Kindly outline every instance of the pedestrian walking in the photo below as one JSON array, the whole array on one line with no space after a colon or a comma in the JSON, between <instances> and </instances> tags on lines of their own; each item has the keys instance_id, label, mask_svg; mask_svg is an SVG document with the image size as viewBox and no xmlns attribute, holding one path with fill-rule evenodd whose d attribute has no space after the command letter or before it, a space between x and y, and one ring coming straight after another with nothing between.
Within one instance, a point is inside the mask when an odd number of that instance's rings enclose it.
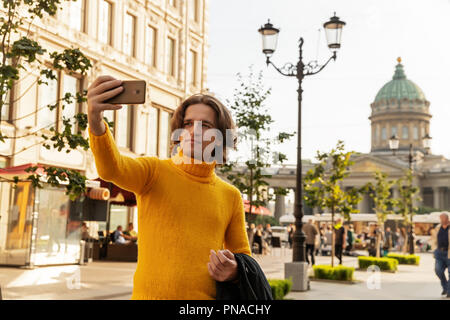
<instances>
[{"instance_id":1,"label":"pedestrian walking","mask_svg":"<svg viewBox=\"0 0 450 320\"><path fill-rule=\"evenodd\" d=\"M449 217L447 213L442 213L440 216L440 224L437 225L432 234L432 240L431 242L434 250L433 254L435 259L435 272L440 281L443 290L441 294L447 296L447 298L450 298L450 232L450 224ZM445 274L445 270L447 269L448 279Z\"/></svg>"},{"instance_id":2,"label":"pedestrian walking","mask_svg":"<svg viewBox=\"0 0 450 320\"><path fill-rule=\"evenodd\" d=\"M316 238L319 233L316 227L313 223L313 219L309 219L307 224L303 224L303 233L304 231L306 237L305 241L306 247L306 261L309 265L310 262L308 256L309 254L311 257L311 265L315 265L315 246Z\"/></svg>"},{"instance_id":3,"label":"pedestrian walking","mask_svg":"<svg viewBox=\"0 0 450 320\"><path fill-rule=\"evenodd\" d=\"M345 229L342 224L342 218L338 218L334 226L335 246L335 256L339 259L339 263L341 266L342 262L342 256L346 241L345 238L346 238Z\"/></svg>"},{"instance_id":4,"label":"pedestrian walking","mask_svg":"<svg viewBox=\"0 0 450 320\"><path fill-rule=\"evenodd\" d=\"M347 238L346 247L346 251L350 256L352 249L353 251L355 240L356 242L354 229L352 224L348 225L347 234L346 240Z\"/></svg>"}]
</instances>

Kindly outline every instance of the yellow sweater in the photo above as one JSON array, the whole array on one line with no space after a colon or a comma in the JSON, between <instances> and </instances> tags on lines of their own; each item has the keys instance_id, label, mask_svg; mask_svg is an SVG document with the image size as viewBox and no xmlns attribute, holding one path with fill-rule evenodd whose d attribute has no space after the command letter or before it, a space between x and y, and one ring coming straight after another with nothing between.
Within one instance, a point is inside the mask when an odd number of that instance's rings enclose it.
<instances>
[{"instance_id":1,"label":"yellow sweater","mask_svg":"<svg viewBox=\"0 0 450 320\"><path fill-rule=\"evenodd\" d=\"M132 299L199 299L204 300L215 299L216 292L215 281L209 274L207 266L211 249L218 250L225 248L234 253L251 254L245 227L245 219L242 198L238 189L219 178L214 171L215 163L183 163L191 159L183 154L181 148L177 149L178 153L167 159L161 160L156 157L144 157L132 158L120 154L106 122L107 132L97 137L89 128L90 146L95 158L95 162L99 176L103 179L112 182L122 188L134 192L137 200L139 233L138 242L138 260L134 280Z\"/></svg>"}]
</instances>

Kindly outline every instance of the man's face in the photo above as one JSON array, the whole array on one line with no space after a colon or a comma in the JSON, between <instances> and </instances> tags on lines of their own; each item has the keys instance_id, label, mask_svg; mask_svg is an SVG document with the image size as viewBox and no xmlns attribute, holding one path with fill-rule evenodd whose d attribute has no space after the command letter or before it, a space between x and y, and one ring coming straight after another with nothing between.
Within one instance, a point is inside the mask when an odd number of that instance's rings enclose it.
<instances>
[{"instance_id":1,"label":"man's face","mask_svg":"<svg viewBox=\"0 0 450 320\"><path fill-rule=\"evenodd\" d=\"M180 138L180 143L184 154L192 158L196 158L200 160L196 153L201 152L201 155L203 155L205 148L215 140L215 138L206 138L205 133L210 129L216 129L216 115L214 109L204 104L195 104L186 108L183 124L183 129L185 129L185 133Z\"/></svg>"},{"instance_id":2,"label":"man's face","mask_svg":"<svg viewBox=\"0 0 450 320\"><path fill-rule=\"evenodd\" d=\"M444 214L441 214L440 216L440 220L441 224L445 225L449 224L449 219L448 215Z\"/></svg>"}]
</instances>

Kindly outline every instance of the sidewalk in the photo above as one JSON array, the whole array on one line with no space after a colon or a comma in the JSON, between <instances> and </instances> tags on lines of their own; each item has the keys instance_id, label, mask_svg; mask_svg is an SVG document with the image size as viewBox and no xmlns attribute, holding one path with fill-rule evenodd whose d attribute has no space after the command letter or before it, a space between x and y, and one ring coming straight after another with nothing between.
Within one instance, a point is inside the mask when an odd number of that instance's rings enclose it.
<instances>
[{"instance_id":1,"label":"sidewalk","mask_svg":"<svg viewBox=\"0 0 450 320\"><path fill-rule=\"evenodd\" d=\"M396 300L449 299L439 296L442 290L438 279L434 272L434 259L431 253L420 253L421 260L419 266L403 265L399 265L396 273L380 272L380 289L370 289L367 284L368 278L374 274L363 271L355 271L354 277L360 281L355 284L338 284L326 282L311 281L311 290L304 292L290 292L285 298L299 300L346 300L350 299L375 300L381 299ZM262 257L257 259L261 266L265 272L267 278L284 278L284 268L283 264L280 260L280 252L278 250L274 255ZM343 264L357 268L357 258L344 256L343 259ZM331 257L327 256L318 256L316 259L316 264L331 265ZM287 250L281 257L284 262L288 262L292 261L292 250Z\"/></svg>"},{"instance_id":2,"label":"sidewalk","mask_svg":"<svg viewBox=\"0 0 450 320\"><path fill-rule=\"evenodd\" d=\"M96 300L131 299L132 284L136 263L120 262L102 262L96 261L84 266L75 265L44 267L31 270L9 267L0 267L0 283L2 290L3 299L37 299L68 300L89 299ZM370 290L365 282L371 274L360 271L355 271L355 278L362 281L355 284L339 284L311 281L311 290L304 292L292 292L287 295L288 299L302 300L317 299L321 300L346 299L398 299L402 300L417 299L445 299L440 296L441 289L437 278L434 273L434 260L431 254L421 254L421 261L420 266L410 266L400 265L397 273L381 273L381 288ZM284 262L292 261L292 250L288 249L281 250L277 249L270 255L260 257L255 256L265 273L267 278L284 278ZM357 267L357 258L344 257L344 265ZM331 258L318 256L315 264L330 264Z\"/></svg>"}]
</instances>

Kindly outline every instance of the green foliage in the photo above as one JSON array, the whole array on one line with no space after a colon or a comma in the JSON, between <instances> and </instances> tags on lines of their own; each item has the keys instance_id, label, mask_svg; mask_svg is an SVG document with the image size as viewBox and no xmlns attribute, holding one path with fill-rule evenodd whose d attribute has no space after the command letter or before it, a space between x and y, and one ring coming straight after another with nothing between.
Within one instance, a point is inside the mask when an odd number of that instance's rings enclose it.
<instances>
[{"instance_id":1,"label":"green foliage","mask_svg":"<svg viewBox=\"0 0 450 320\"><path fill-rule=\"evenodd\" d=\"M263 84L261 71L256 77L250 67L250 73L247 79L244 80L241 74L237 74L239 86L235 88L232 101L227 101L230 107L238 129L238 136L242 142L246 142L250 144L251 154L249 159L238 159L234 161L229 161L219 167L219 171L235 186L252 201L252 206L266 206L267 201L272 199L275 194L287 194L286 188L278 188L273 195L267 193L268 185L267 179L272 176L264 171L275 163L281 163L286 160L286 155L273 151L273 147L283 143L294 135L293 133L280 132L273 138L268 137L271 132L270 126L274 121L265 105L267 99L271 93L271 89L266 89ZM238 165L244 163L244 170L237 171Z\"/></svg>"},{"instance_id":2,"label":"green foliage","mask_svg":"<svg viewBox=\"0 0 450 320\"><path fill-rule=\"evenodd\" d=\"M418 209L417 207L413 206L414 201L421 201L421 197L419 195L419 188L414 186L413 185L413 175L412 170L406 170L404 177L400 178L397 182L398 187L400 196L397 200L397 208L396 213L402 215L406 224L411 224L411 214L414 215Z\"/></svg>"},{"instance_id":3,"label":"green foliage","mask_svg":"<svg viewBox=\"0 0 450 320\"><path fill-rule=\"evenodd\" d=\"M396 271L397 269L398 264L398 260L392 258L382 257L384 258L369 257L359 256L358 259L359 268L362 269L367 269L369 266L374 265L378 266L382 271Z\"/></svg>"},{"instance_id":4,"label":"green foliage","mask_svg":"<svg viewBox=\"0 0 450 320\"><path fill-rule=\"evenodd\" d=\"M319 162L315 167L307 172L304 179L304 199L308 206L331 210L332 214L336 212L341 212L348 221L350 218L350 213L356 213L360 211L355 206L363 199L361 194L366 188L351 188L345 191L341 186L343 179L349 175L349 167L355 163L349 159L355 152L344 152L344 145L343 141L338 141L337 146L328 153L318 151L316 158Z\"/></svg>"},{"instance_id":5,"label":"green foliage","mask_svg":"<svg viewBox=\"0 0 450 320\"><path fill-rule=\"evenodd\" d=\"M92 65L89 59L77 48L65 49L61 52L49 52L29 36L28 30L35 19L42 18L47 15L54 16L60 7L62 2L71 0L2 0L2 14L0 21L0 115L3 108L9 105L8 95L15 83L19 81L22 73L27 74L40 74L36 81L37 85L48 85L47 80L57 80L56 72L66 72L70 74L76 73L84 76ZM57 129L57 123L51 124L49 129L52 134L48 135L38 131L18 137L9 137L3 134L0 127L0 142L5 142L6 139L19 139L33 135L39 138L38 144L48 149L55 148L59 151L66 149L66 154L77 148L89 149L88 139L83 137L82 132L87 129L87 114L79 113L71 118L61 118L56 121L61 121L62 127ZM49 167L44 169L47 175L46 182L54 186L59 185L59 181L68 181L66 188L71 198L75 198L85 191L85 177L75 170L61 169ZM42 109L47 108L51 111L60 106L63 110L66 105L85 102L87 93L85 90L76 94L66 93L61 93L62 98L57 101L45 106L38 106L36 112L28 114L20 119L33 116ZM34 187L42 188L42 178L32 169L27 180L31 180ZM10 180L2 179L16 184L20 181L17 176ZM51 66L50 68L45 64L46 59L50 60ZM23 8L28 12L27 17L23 15ZM12 123L19 119L8 119ZM78 127L77 133L73 128ZM16 100L10 107L14 107Z\"/></svg>"},{"instance_id":6,"label":"green foliage","mask_svg":"<svg viewBox=\"0 0 450 320\"><path fill-rule=\"evenodd\" d=\"M359 212L357 205L362 199L362 194L367 187L343 189L341 186L343 179L349 175L349 167L354 164L350 159L354 152L344 152L344 141L338 141L337 146L327 153L318 151L316 158L319 162L314 167L307 172L303 180L304 188L304 200L310 207L314 208L329 209L332 215L332 223L334 223L334 215L337 211L342 214L346 220L350 220L350 214ZM334 253L331 256L331 265L334 266ZM331 244L334 249L334 237Z\"/></svg>"},{"instance_id":7,"label":"green foliage","mask_svg":"<svg viewBox=\"0 0 450 320\"><path fill-rule=\"evenodd\" d=\"M291 291L292 285L292 279L290 278L288 279L268 279L269 284L271 287L272 291L272 295L274 299L275 300L283 300L284 296L285 296Z\"/></svg>"},{"instance_id":8,"label":"green foliage","mask_svg":"<svg viewBox=\"0 0 450 320\"><path fill-rule=\"evenodd\" d=\"M393 253L389 253L388 252L387 257L390 258L398 260L399 265L400 264L415 265L419 265L420 261L420 256L412 254L403 254Z\"/></svg>"},{"instance_id":9,"label":"green foliage","mask_svg":"<svg viewBox=\"0 0 450 320\"><path fill-rule=\"evenodd\" d=\"M423 206L419 206L417 210L416 214L428 214L434 212L440 211L440 209L438 209L431 207Z\"/></svg>"},{"instance_id":10,"label":"green foliage","mask_svg":"<svg viewBox=\"0 0 450 320\"><path fill-rule=\"evenodd\" d=\"M375 184L369 183L370 196L373 200L375 205L374 210L377 216L378 221L380 225L385 222L388 214L392 214L395 212L391 209L397 204L396 200L392 198L390 190L397 181L391 180L387 181L387 174L379 171L375 171L374 175L376 182Z\"/></svg>"},{"instance_id":11,"label":"green foliage","mask_svg":"<svg viewBox=\"0 0 450 320\"><path fill-rule=\"evenodd\" d=\"M264 226L268 223L272 226L279 226L280 224L278 220L275 217L271 216L258 215L254 221L255 225L261 224Z\"/></svg>"},{"instance_id":12,"label":"green foliage","mask_svg":"<svg viewBox=\"0 0 450 320\"><path fill-rule=\"evenodd\" d=\"M333 267L328 265L314 265L313 268L314 274L314 278L317 279L335 280L344 281L352 281L354 273L354 267L341 266L343 265Z\"/></svg>"}]
</instances>

